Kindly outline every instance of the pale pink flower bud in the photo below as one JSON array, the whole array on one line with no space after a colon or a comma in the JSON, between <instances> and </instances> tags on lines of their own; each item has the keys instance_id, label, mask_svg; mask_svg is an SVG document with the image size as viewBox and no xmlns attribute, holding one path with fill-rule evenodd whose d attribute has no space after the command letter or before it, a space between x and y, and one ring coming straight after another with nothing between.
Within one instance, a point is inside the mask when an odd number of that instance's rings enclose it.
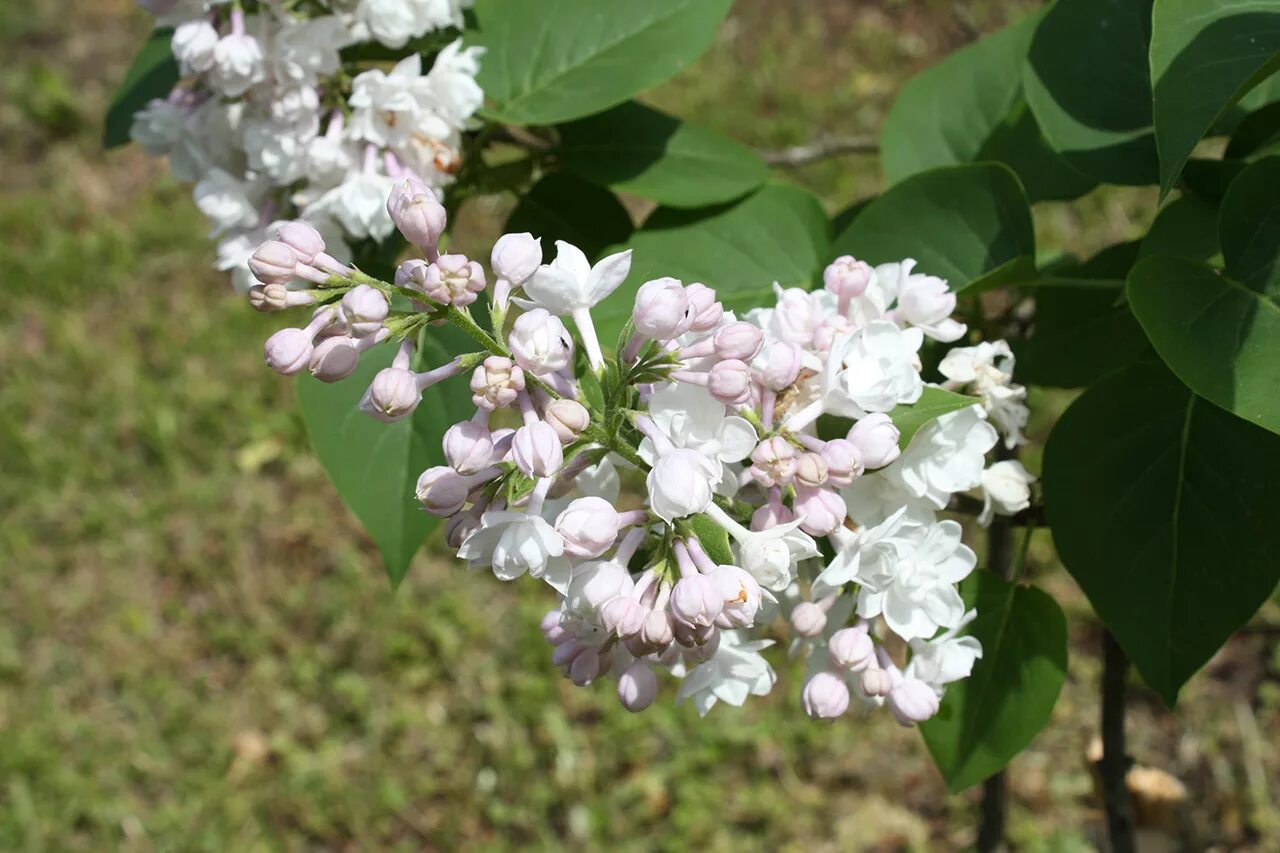
<instances>
[{"instance_id":1,"label":"pale pink flower bud","mask_svg":"<svg viewBox=\"0 0 1280 853\"><path fill-rule=\"evenodd\" d=\"M794 514L791 509L779 502L774 501L765 504L754 511L751 520L751 530L756 531L766 530L789 523L794 520Z\"/></svg>"},{"instance_id":2,"label":"pale pink flower bud","mask_svg":"<svg viewBox=\"0 0 1280 853\"><path fill-rule=\"evenodd\" d=\"M809 638L819 636L825 628L827 621L826 611L818 605L812 602L800 602L793 608L790 619L792 627L799 636Z\"/></svg>"},{"instance_id":3,"label":"pale pink flower bud","mask_svg":"<svg viewBox=\"0 0 1280 853\"><path fill-rule=\"evenodd\" d=\"M536 478L552 477L563 465L564 459L562 446L554 428L541 420L520 427L515 433L512 444L512 459L520 470L528 476Z\"/></svg>"},{"instance_id":4,"label":"pale pink flower bud","mask_svg":"<svg viewBox=\"0 0 1280 853\"><path fill-rule=\"evenodd\" d=\"M767 487L788 485L793 480L796 468L796 448L781 436L772 436L759 444L751 454L752 465L750 471L757 482Z\"/></svg>"},{"instance_id":5,"label":"pale pink flower bud","mask_svg":"<svg viewBox=\"0 0 1280 853\"><path fill-rule=\"evenodd\" d=\"M674 634L670 614L665 610L654 609L648 612L640 633L640 639L653 650L659 651L668 647L674 640Z\"/></svg>"},{"instance_id":6,"label":"pale pink flower bud","mask_svg":"<svg viewBox=\"0 0 1280 853\"><path fill-rule=\"evenodd\" d=\"M619 700L625 709L632 712L642 712L655 701L658 689L657 677L648 664L638 661L630 666L620 675L617 688Z\"/></svg>"},{"instance_id":7,"label":"pale pink flower bud","mask_svg":"<svg viewBox=\"0 0 1280 853\"><path fill-rule=\"evenodd\" d=\"M381 328L389 312L389 304L385 295L373 286L362 284L353 288L344 295L341 304L350 334L355 337L366 337L375 333Z\"/></svg>"},{"instance_id":8,"label":"pale pink flower bud","mask_svg":"<svg viewBox=\"0 0 1280 853\"><path fill-rule=\"evenodd\" d=\"M765 387L775 391L780 391L792 385L796 380L802 365L802 351L799 346L792 342L775 338L767 341L759 353L751 363L751 368L756 380Z\"/></svg>"},{"instance_id":9,"label":"pale pink flower bud","mask_svg":"<svg viewBox=\"0 0 1280 853\"><path fill-rule=\"evenodd\" d=\"M509 345L516 362L525 370L537 375L541 375L561 370L571 365L574 351L573 340L560 318L541 308L534 308L521 315L514 323L508 338Z\"/></svg>"},{"instance_id":10,"label":"pale pink flower bud","mask_svg":"<svg viewBox=\"0 0 1280 853\"><path fill-rule=\"evenodd\" d=\"M578 686L587 686L601 673L602 663L601 657L595 649L587 648L575 657L569 668L568 676L573 683Z\"/></svg>"},{"instance_id":11,"label":"pale pink flower bud","mask_svg":"<svg viewBox=\"0 0 1280 853\"><path fill-rule=\"evenodd\" d=\"M744 321L737 321L726 325L715 332L712 338L716 353L722 359L734 359L744 362L749 362L759 353L764 341L763 333L759 327Z\"/></svg>"},{"instance_id":12,"label":"pale pink flower bud","mask_svg":"<svg viewBox=\"0 0 1280 853\"><path fill-rule=\"evenodd\" d=\"M678 620L673 620L676 632L676 641L685 647L684 652L686 659L694 663L704 663L713 657L721 641L721 635L719 629L714 625L694 627L687 626Z\"/></svg>"},{"instance_id":13,"label":"pale pink flower bud","mask_svg":"<svg viewBox=\"0 0 1280 853\"><path fill-rule=\"evenodd\" d=\"M293 250L299 262L306 264L312 264L317 256L325 252L326 245L322 237L316 229L308 223L300 220L294 220L281 225L277 232L276 239Z\"/></svg>"},{"instance_id":14,"label":"pale pink flower bud","mask_svg":"<svg viewBox=\"0 0 1280 853\"><path fill-rule=\"evenodd\" d=\"M548 404L544 413L546 422L555 430L562 444L569 444L576 440L589 425L590 417L588 410L577 401L566 399L557 399Z\"/></svg>"},{"instance_id":15,"label":"pale pink flower bud","mask_svg":"<svg viewBox=\"0 0 1280 853\"><path fill-rule=\"evenodd\" d=\"M375 376L359 405L360 410L383 422L392 423L412 413L421 401L421 394L414 374L406 369L390 367L379 371Z\"/></svg>"},{"instance_id":16,"label":"pale pink flower bud","mask_svg":"<svg viewBox=\"0 0 1280 853\"><path fill-rule=\"evenodd\" d=\"M886 670L873 666L869 666L861 672L859 685L863 693L870 697L886 696L890 692L892 685L892 678Z\"/></svg>"},{"instance_id":17,"label":"pale pink flower bud","mask_svg":"<svg viewBox=\"0 0 1280 853\"><path fill-rule=\"evenodd\" d=\"M853 329L853 325L844 315L834 315L824 318L822 322L814 331L812 341L813 348L821 353L825 353L829 351L836 338Z\"/></svg>"},{"instance_id":18,"label":"pale pink flower bud","mask_svg":"<svg viewBox=\"0 0 1280 853\"><path fill-rule=\"evenodd\" d=\"M686 287L685 292L689 307L689 312L692 319L689 331L698 332L707 332L717 327L723 318L724 311L723 306L717 299L716 291L700 283L693 283Z\"/></svg>"},{"instance_id":19,"label":"pale pink flower bud","mask_svg":"<svg viewBox=\"0 0 1280 853\"><path fill-rule=\"evenodd\" d=\"M678 280L668 277L647 281L639 289L636 295L632 318L637 332L646 338L662 341L670 340L688 331L693 320L684 287Z\"/></svg>"},{"instance_id":20,"label":"pale pink flower bud","mask_svg":"<svg viewBox=\"0 0 1280 853\"><path fill-rule=\"evenodd\" d=\"M417 480L415 495L426 511L434 515L445 517L450 516L461 510L473 485L471 480L459 474L448 466L435 466L424 471Z\"/></svg>"},{"instance_id":21,"label":"pale pink flower bud","mask_svg":"<svg viewBox=\"0 0 1280 853\"><path fill-rule=\"evenodd\" d=\"M397 267L394 279L394 283L398 286L420 291L425 294L425 285L427 274L430 264L426 261L415 257L404 262Z\"/></svg>"},{"instance_id":22,"label":"pale pink flower bud","mask_svg":"<svg viewBox=\"0 0 1280 853\"><path fill-rule=\"evenodd\" d=\"M476 367L471 377L470 388L473 394L473 404L489 411L509 406L517 399L519 392L525 389L525 380L523 371L509 359L498 356L490 356L480 365Z\"/></svg>"},{"instance_id":23,"label":"pale pink flower bud","mask_svg":"<svg viewBox=\"0 0 1280 853\"><path fill-rule=\"evenodd\" d=\"M717 584L708 575L694 574L677 581L672 591L670 601L671 610L676 619L692 627L711 626L724 607L724 600L721 596Z\"/></svg>"},{"instance_id":24,"label":"pale pink flower bud","mask_svg":"<svg viewBox=\"0 0 1280 853\"><path fill-rule=\"evenodd\" d=\"M274 333L264 344L264 359L272 369L284 375L295 375L308 367L313 353L313 338L308 330L296 328L287 328Z\"/></svg>"},{"instance_id":25,"label":"pale pink flower bud","mask_svg":"<svg viewBox=\"0 0 1280 853\"><path fill-rule=\"evenodd\" d=\"M437 303L462 307L475 302L478 293L484 290L486 285L484 273L480 265L460 254L447 254L441 256L427 268L423 285L426 296Z\"/></svg>"},{"instance_id":26,"label":"pale pink flower bud","mask_svg":"<svg viewBox=\"0 0 1280 853\"><path fill-rule=\"evenodd\" d=\"M514 287L522 285L529 279L542 263L543 257L540 241L528 233L504 234L495 244L491 256L491 266L495 276L505 279Z\"/></svg>"},{"instance_id":27,"label":"pale pink flower bud","mask_svg":"<svg viewBox=\"0 0 1280 853\"><path fill-rule=\"evenodd\" d=\"M730 406L742 405L751 398L752 373L745 362L735 359L727 359L714 364L709 371L707 389L717 401Z\"/></svg>"},{"instance_id":28,"label":"pale pink flower bud","mask_svg":"<svg viewBox=\"0 0 1280 853\"><path fill-rule=\"evenodd\" d=\"M360 353L353 340L345 336L328 337L315 346L309 364L309 370L312 376L321 381L330 383L340 381L353 373L359 363Z\"/></svg>"},{"instance_id":29,"label":"pale pink flower bud","mask_svg":"<svg viewBox=\"0 0 1280 853\"><path fill-rule=\"evenodd\" d=\"M802 705L805 712L811 719L836 719L847 711L851 699L848 687L840 676L830 672L823 671L814 674L806 683L802 692Z\"/></svg>"},{"instance_id":30,"label":"pale pink flower bud","mask_svg":"<svg viewBox=\"0 0 1280 853\"><path fill-rule=\"evenodd\" d=\"M828 650L833 661L836 665L851 672L861 672L875 664L875 648L865 625L839 629L828 640Z\"/></svg>"},{"instance_id":31,"label":"pale pink flower bud","mask_svg":"<svg viewBox=\"0 0 1280 853\"><path fill-rule=\"evenodd\" d=\"M560 645L572 636L562 626L562 610L556 609L547 612L540 622L540 629L546 639L553 645Z\"/></svg>"},{"instance_id":32,"label":"pale pink flower bud","mask_svg":"<svg viewBox=\"0 0 1280 853\"><path fill-rule=\"evenodd\" d=\"M566 668L570 666L577 657L589 648L575 639L556 645L552 654L552 664L557 667Z\"/></svg>"},{"instance_id":33,"label":"pale pink flower bud","mask_svg":"<svg viewBox=\"0 0 1280 853\"><path fill-rule=\"evenodd\" d=\"M287 245L278 241L269 241L264 243L255 250L248 262L249 269L256 279L264 284L285 284L295 277L298 261L296 253Z\"/></svg>"},{"instance_id":34,"label":"pale pink flower bud","mask_svg":"<svg viewBox=\"0 0 1280 853\"><path fill-rule=\"evenodd\" d=\"M451 467L459 473L464 475L478 472L489 465L493 459L494 451L493 435L485 424L470 420L455 423L444 435L442 444L445 457Z\"/></svg>"},{"instance_id":35,"label":"pale pink flower bud","mask_svg":"<svg viewBox=\"0 0 1280 853\"><path fill-rule=\"evenodd\" d=\"M828 482L839 489L848 485L857 477L862 475L864 468L861 453L853 443L845 439L833 439L823 446L821 453L827 467Z\"/></svg>"},{"instance_id":36,"label":"pale pink flower bud","mask_svg":"<svg viewBox=\"0 0 1280 853\"><path fill-rule=\"evenodd\" d=\"M455 550L461 547L469 535L481 526L479 518L474 512L457 512L445 519L444 526L444 536L447 545Z\"/></svg>"},{"instance_id":37,"label":"pale pink flower bud","mask_svg":"<svg viewBox=\"0 0 1280 853\"><path fill-rule=\"evenodd\" d=\"M289 290L285 284L273 284L263 285L259 284L251 287L248 292L248 297L251 307L260 312L272 312L298 306L311 304L315 302L315 298L306 292Z\"/></svg>"},{"instance_id":38,"label":"pale pink flower bud","mask_svg":"<svg viewBox=\"0 0 1280 853\"><path fill-rule=\"evenodd\" d=\"M447 213L432 190L416 178L409 178L395 186L387 202L387 211L399 231L410 243L422 247L435 247L447 224Z\"/></svg>"},{"instance_id":39,"label":"pale pink flower bud","mask_svg":"<svg viewBox=\"0 0 1280 853\"><path fill-rule=\"evenodd\" d=\"M617 538L619 523L618 513L608 501L593 495L573 500L557 518L554 527L564 540L566 554L573 557L586 558L598 557L610 549Z\"/></svg>"},{"instance_id":40,"label":"pale pink flower bud","mask_svg":"<svg viewBox=\"0 0 1280 853\"><path fill-rule=\"evenodd\" d=\"M847 507L842 497L836 492L827 488L814 488L797 486L794 507L797 517L803 518L799 528L812 536L826 536L843 524L847 515Z\"/></svg>"},{"instance_id":41,"label":"pale pink flower bud","mask_svg":"<svg viewBox=\"0 0 1280 853\"><path fill-rule=\"evenodd\" d=\"M795 481L803 486L818 487L825 483L828 478L828 470L825 460L821 454L813 451L806 451L798 455L796 459Z\"/></svg>"},{"instance_id":42,"label":"pale pink flower bud","mask_svg":"<svg viewBox=\"0 0 1280 853\"><path fill-rule=\"evenodd\" d=\"M686 448L680 448L659 456L646 479L649 496L649 505L655 514L669 522L673 519L703 512L713 499L712 481L717 472L712 461L701 452Z\"/></svg>"},{"instance_id":43,"label":"pale pink flower bud","mask_svg":"<svg viewBox=\"0 0 1280 853\"><path fill-rule=\"evenodd\" d=\"M870 413L856 422L847 435L847 440L856 447L867 470L879 469L892 463L900 454L899 443L900 433L888 415L883 413Z\"/></svg>"},{"instance_id":44,"label":"pale pink flower bud","mask_svg":"<svg viewBox=\"0 0 1280 853\"><path fill-rule=\"evenodd\" d=\"M838 258L825 268L823 275L824 288L839 297L845 299L860 297L865 292L873 276L873 271L865 262L856 260L852 256L846 255Z\"/></svg>"},{"instance_id":45,"label":"pale pink flower bud","mask_svg":"<svg viewBox=\"0 0 1280 853\"><path fill-rule=\"evenodd\" d=\"M899 724L905 727L911 727L932 718L939 711L940 701L934 689L924 682L913 677L905 677L887 693L887 704Z\"/></svg>"},{"instance_id":46,"label":"pale pink flower bud","mask_svg":"<svg viewBox=\"0 0 1280 853\"><path fill-rule=\"evenodd\" d=\"M620 596L607 602L600 610L600 620L606 630L624 639L637 635L644 625L647 612L635 599L629 596Z\"/></svg>"}]
</instances>

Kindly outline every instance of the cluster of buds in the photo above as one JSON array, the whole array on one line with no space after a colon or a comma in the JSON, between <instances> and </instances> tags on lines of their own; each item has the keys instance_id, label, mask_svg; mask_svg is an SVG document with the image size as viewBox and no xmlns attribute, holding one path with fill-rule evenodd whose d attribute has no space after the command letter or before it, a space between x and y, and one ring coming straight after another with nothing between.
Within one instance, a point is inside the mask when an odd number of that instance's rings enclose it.
<instances>
[{"instance_id":1,"label":"cluster of buds","mask_svg":"<svg viewBox=\"0 0 1280 853\"><path fill-rule=\"evenodd\" d=\"M475 81L481 51L444 38L430 45L409 45L410 39L461 29L463 11L473 0L311 0L305 3L265 0L250 4L225 0L140 0L163 27L173 27L172 51L184 76L168 97L151 101L134 119L131 136L155 156L168 156L175 177L194 184L195 203L208 219L217 245L217 268L229 272L241 292L252 283L246 260L280 220L300 215L327 236L335 254L345 255L345 242L387 238L395 229L382 204L392 185L410 175L438 189L448 184L461 163L462 135L484 98ZM371 44L376 55L404 56L397 64L362 59ZM421 55L439 51L425 70Z\"/></svg>"},{"instance_id":2,"label":"cluster of buds","mask_svg":"<svg viewBox=\"0 0 1280 853\"><path fill-rule=\"evenodd\" d=\"M656 700L660 671L681 679L677 695L705 713L720 700L735 705L771 691L777 676L763 654L778 621L790 626L793 654L807 657L800 704L811 718L835 719L853 704L886 705L900 723L911 726L935 714L948 684L967 676L983 650L962 631L972 618L956 588L977 563L957 521L942 517L955 494L1001 484L987 499L989 514L1018 511L1007 484L1013 474L1028 494L1031 479L1016 462L985 463L999 437L984 405L986 388L1009 386L1013 358L1001 344L954 349L950 369L980 392L970 404L926 424L904 448L894 415L918 402L925 389L918 352L925 337L951 344L966 334L945 281L915 272L912 260L874 267L845 256L827 267L822 290L777 287L776 304L736 317L708 286L663 278L640 284L615 358L603 351L591 311L628 279L629 251L592 262L575 246L559 241L550 263L532 234L506 234L493 248L489 270L465 256L438 252L447 216L429 187L408 179L390 193L388 214L423 256L402 263L391 283L336 264L303 226L288 226L254 255L254 305L316 304L310 325L276 333L267 343L266 362L283 374L307 370L327 381L349 374L361 352L385 340L401 342L393 364L376 375L360 405L367 414L387 422L412 415L426 389L449 376L469 373L474 415L452 426L443 437L444 464L421 472L415 494L425 511L443 518L445 539L470 566L509 581L526 574L551 586L559 600L541 623L553 665L580 687L614 677L620 703L637 712ZM481 348L429 369L414 371L414 338L441 323L455 323ZM480 327L468 308L487 292L492 331Z\"/></svg>"}]
</instances>

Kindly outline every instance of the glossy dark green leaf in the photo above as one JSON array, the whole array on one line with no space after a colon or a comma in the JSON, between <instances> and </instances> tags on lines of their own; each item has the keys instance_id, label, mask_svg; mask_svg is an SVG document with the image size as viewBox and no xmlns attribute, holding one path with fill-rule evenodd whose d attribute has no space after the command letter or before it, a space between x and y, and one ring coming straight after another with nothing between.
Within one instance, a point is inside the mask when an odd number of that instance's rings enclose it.
<instances>
[{"instance_id":1,"label":"glossy dark green leaf","mask_svg":"<svg viewBox=\"0 0 1280 853\"><path fill-rule=\"evenodd\" d=\"M1220 254L1218 234L1218 206L1203 198L1188 195L1172 200L1161 209L1148 232L1141 242L1139 257L1162 255L1206 262Z\"/></svg>"},{"instance_id":2,"label":"glossy dark green leaf","mask_svg":"<svg viewBox=\"0 0 1280 853\"><path fill-rule=\"evenodd\" d=\"M357 405L375 374L390 364L397 347L385 343L365 353L355 374L338 383L324 384L304 374L297 382L297 397L311 442L343 502L356 515L380 551L393 586L401 583L413 556L439 520L423 512L414 495L416 480L426 468L445 463L440 443L446 429L473 413L465 377L455 377L429 389L413 415L393 424L384 424L359 411ZM431 328L425 336L418 369L437 367L469 348L469 339L450 327Z\"/></svg>"},{"instance_id":3,"label":"glossy dark green leaf","mask_svg":"<svg viewBox=\"0 0 1280 853\"><path fill-rule=\"evenodd\" d=\"M953 291L987 287L1030 276L1034 269L1035 239L1028 202L1014 173L1001 164L978 164L942 168L914 175L874 199L834 241L833 254L850 254L874 264L915 258L919 271L947 279Z\"/></svg>"},{"instance_id":4,"label":"glossy dark green leaf","mask_svg":"<svg viewBox=\"0 0 1280 853\"><path fill-rule=\"evenodd\" d=\"M485 112L495 119L516 124L545 125L568 121L612 107L683 70L709 47L719 24L728 12L732 0L516 0L479 0L475 7L478 31L469 41L487 49L477 80L492 104Z\"/></svg>"},{"instance_id":5,"label":"glossy dark green leaf","mask_svg":"<svg viewBox=\"0 0 1280 853\"><path fill-rule=\"evenodd\" d=\"M1225 272L1184 258L1160 256L1148 258L1133 269L1128 282L1128 295L1134 311L1159 355L1182 381L1211 402L1273 432L1280 433L1280 275L1276 272L1280 251L1280 197L1274 190L1280 183L1280 157L1261 159L1242 171L1222 201L1218 231L1226 266Z\"/></svg>"},{"instance_id":6,"label":"glossy dark green leaf","mask_svg":"<svg viewBox=\"0 0 1280 853\"><path fill-rule=\"evenodd\" d=\"M1150 76L1153 83L1153 117L1160 164L1162 191L1169 192L1195 147L1233 103L1280 67L1280 0L1156 0L1153 11L1150 50Z\"/></svg>"},{"instance_id":7,"label":"glossy dark green leaf","mask_svg":"<svg viewBox=\"0 0 1280 853\"><path fill-rule=\"evenodd\" d=\"M1065 679L1067 659L1067 633L1065 616L1055 600L1035 587L1010 584L988 571L977 571L962 583L961 590L967 606L977 609L977 617L966 632L980 641L984 649L969 678L948 687L937 716L921 726L922 735L950 790L956 793L993 775L1025 748L1048 721Z\"/></svg>"},{"instance_id":8,"label":"glossy dark green leaf","mask_svg":"<svg viewBox=\"0 0 1280 853\"><path fill-rule=\"evenodd\" d=\"M738 203L694 210L658 208L626 244L633 250L631 273L619 290L593 311L602 339L609 340L619 332L632 310L635 292L644 281L670 275L687 283L700 282L714 288L726 307L740 311L774 302L773 284L777 282L786 287L806 287L830 257L827 218L815 197L807 191L792 185L770 183Z\"/></svg>"},{"instance_id":9,"label":"glossy dark green leaf","mask_svg":"<svg viewBox=\"0 0 1280 853\"><path fill-rule=\"evenodd\" d=\"M1274 522L1280 513L1280 437L1252 425L1194 395L1160 363L1144 363L1106 377L1076 400L1055 426L1046 447L1042 475L1046 510L1059 556L1147 682L1172 707L1182 684L1268 599L1280 578L1280 526Z\"/></svg>"},{"instance_id":10,"label":"glossy dark green leaf","mask_svg":"<svg viewBox=\"0 0 1280 853\"><path fill-rule=\"evenodd\" d=\"M548 260L554 257L554 241L563 240L577 246L591 259L597 259L605 247L627 240L634 230L630 216L612 192L570 173L556 172L545 176L522 196L505 224L506 233L529 232L542 239L543 250Z\"/></svg>"},{"instance_id":11,"label":"glossy dark green leaf","mask_svg":"<svg viewBox=\"0 0 1280 853\"><path fill-rule=\"evenodd\" d=\"M587 180L674 207L696 207L736 200L761 185L767 178L770 170L752 149L713 130L677 118L635 102L628 102L605 112L560 126L561 142L556 153L564 166Z\"/></svg>"},{"instance_id":12,"label":"glossy dark green leaf","mask_svg":"<svg viewBox=\"0 0 1280 853\"><path fill-rule=\"evenodd\" d=\"M128 143L134 116L152 100L166 97L180 78L179 68L170 48L172 29L156 29L143 45L126 74L125 78L114 94L104 120L103 147L109 149Z\"/></svg>"},{"instance_id":13,"label":"glossy dark green leaf","mask_svg":"<svg viewBox=\"0 0 1280 853\"><path fill-rule=\"evenodd\" d=\"M1030 199L1073 198L1092 188L1093 182L1072 169L1046 144L1022 97L1022 67L1039 15L1032 15L957 51L907 81L886 118L881 135L881 151L886 176L891 183L933 168L979 161L1001 161L1012 167L1026 186Z\"/></svg>"},{"instance_id":14,"label":"glossy dark green leaf","mask_svg":"<svg viewBox=\"0 0 1280 853\"><path fill-rule=\"evenodd\" d=\"M1033 36L1023 74L1024 93L1043 134L1072 167L1103 182L1138 185L1159 182L1159 166L1152 129L1151 92L1147 55L1150 37L1152 0L1058 0L1044 15Z\"/></svg>"}]
</instances>

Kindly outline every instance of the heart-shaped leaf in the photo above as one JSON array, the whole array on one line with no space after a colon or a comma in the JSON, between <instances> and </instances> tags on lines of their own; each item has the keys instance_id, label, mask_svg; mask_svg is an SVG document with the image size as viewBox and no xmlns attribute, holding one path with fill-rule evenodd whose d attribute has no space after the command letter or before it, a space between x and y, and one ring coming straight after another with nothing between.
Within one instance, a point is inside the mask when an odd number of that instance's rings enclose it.
<instances>
[{"instance_id":1,"label":"heart-shaped leaf","mask_svg":"<svg viewBox=\"0 0 1280 853\"><path fill-rule=\"evenodd\" d=\"M996 773L1029 744L1047 722L1065 681L1067 658L1067 633L1065 615L1053 598L1037 588L1011 584L984 570L970 575L960 586L966 605L977 610L977 617L966 632L981 641L984 655L976 662L971 676L948 687L938 714L920 727L922 735L950 790L956 793Z\"/></svg>"},{"instance_id":2,"label":"heart-shaped leaf","mask_svg":"<svg viewBox=\"0 0 1280 853\"><path fill-rule=\"evenodd\" d=\"M143 45L126 74L125 78L113 96L104 121L103 148L110 149L130 142L134 115L145 107L153 99L166 97L180 78L179 68L171 50L172 29L155 29Z\"/></svg>"},{"instance_id":3,"label":"heart-shaped leaf","mask_svg":"<svg viewBox=\"0 0 1280 853\"><path fill-rule=\"evenodd\" d=\"M575 175L563 172L555 172L545 176L522 196L506 222L506 233L529 232L542 239L543 252L548 261L555 256L554 241L562 240L577 246L591 259L597 259L605 247L625 240L632 234L634 226L628 213L612 192Z\"/></svg>"},{"instance_id":4,"label":"heart-shaped leaf","mask_svg":"<svg viewBox=\"0 0 1280 853\"><path fill-rule=\"evenodd\" d=\"M1197 397L1161 364L1145 362L1106 377L1076 400L1055 426L1044 451L1043 482L1046 510L1059 556L1147 682L1172 707L1182 684L1269 598L1280 578L1280 526L1274 522L1280 514L1280 438Z\"/></svg>"}]
</instances>

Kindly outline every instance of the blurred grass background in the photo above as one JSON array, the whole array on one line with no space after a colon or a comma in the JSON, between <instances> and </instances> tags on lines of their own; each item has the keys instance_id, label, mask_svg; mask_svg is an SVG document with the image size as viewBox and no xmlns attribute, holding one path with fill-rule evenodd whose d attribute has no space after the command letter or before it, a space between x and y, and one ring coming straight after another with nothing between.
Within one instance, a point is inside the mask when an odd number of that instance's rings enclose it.
<instances>
[{"instance_id":1,"label":"blurred grass background","mask_svg":"<svg viewBox=\"0 0 1280 853\"><path fill-rule=\"evenodd\" d=\"M208 266L212 251L187 192L138 149L100 153L100 114L148 25L129 0L0 0L0 613L0 849L592 849L956 849L974 841L977 791L949 798L917 736L881 714L816 726L798 711L799 674L779 658L780 687L741 710L719 706L705 722L666 691L653 710L633 717L620 709L609 684L579 691L554 673L536 623L551 601L541 584L503 584L464 571L436 544L421 554L400 592L390 594L374 549L338 501L309 449L289 385L260 365L260 343L280 321L250 312ZM712 50L693 69L651 94L651 101L765 148L804 143L817 134L874 135L897 88L913 72L1029 7L1005 0L739 1ZM1137 761L1178 778L1189 791L1176 837L1190 849L1280 849L1277 656L1272 630L1262 625L1236 639L1187 687L1176 717L1135 684L1130 730ZM1011 837L1020 850L1093 850L1101 818L1084 753L1095 731L1098 628L1041 531L1031 545L1032 572L1067 606L1072 626L1071 674L1051 724L1011 767ZM1036 211L1043 247L1081 253L1142 233L1154 209L1147 191L1109 191ZM834 212L881 186L874 158L849 156L794 172ZM462 246L488 246L512 201L492 198L472 205L463 218ZM1040 398L1041 413L1061 410L1062 397Z\"/></svg>"}]
</instances>

